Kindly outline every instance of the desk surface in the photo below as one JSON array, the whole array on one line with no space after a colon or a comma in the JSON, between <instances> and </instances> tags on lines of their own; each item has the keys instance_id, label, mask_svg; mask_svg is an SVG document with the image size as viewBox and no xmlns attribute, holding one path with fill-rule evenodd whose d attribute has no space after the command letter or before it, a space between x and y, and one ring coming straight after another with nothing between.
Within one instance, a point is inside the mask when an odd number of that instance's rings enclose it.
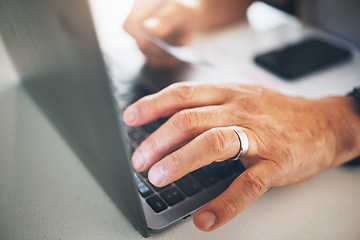
<instances>
[{"instance_id":1,"label":"desk surface","mask_svg":"<svg viewBox=\"0 0 360 240\"><path fill-rule=\"evenodd\" d=\"M0 208L0 239L142 239L139 235L123 216L54 127L28 95L21 89L15 72L0 40ZM222 239L225 235L227 239L360 239L360 168L339 167L324 171L308 181L296 185L272 189L222 228L210 233L205 233L196 229L190 219L161 234L151 236L156 239ZM259 84L291 94L303 95L309 97L318 97L330 94L343 94L360 82L360 62L358 52L350 63L308 77L292 83L285 83L255 66L249 57L255 51L261 51L302 37L307 34L314 34L313 30L297 26L283 26L261 33L250 30L248 25L236 24L228 28L200 35L194 40L193 45L210 60L217 64L217 69L200 77L216 83L218 75L223 77L219 80ZM101 43L105 52L127 51L116 44L117 37L107 38L111 28L106 31L100 27L108 23L98 16L105 14L121 21L120 13L128 11L128 4L116 12L112 6L116 1L109 0L105 1L93 0L92 4L97 20ZM228 60L227 64L216 62L220 53ZM132 41L118 34L122 41ZM115 21L112 26L117 28L121 25Z\"/></svg>"}]
</instances>

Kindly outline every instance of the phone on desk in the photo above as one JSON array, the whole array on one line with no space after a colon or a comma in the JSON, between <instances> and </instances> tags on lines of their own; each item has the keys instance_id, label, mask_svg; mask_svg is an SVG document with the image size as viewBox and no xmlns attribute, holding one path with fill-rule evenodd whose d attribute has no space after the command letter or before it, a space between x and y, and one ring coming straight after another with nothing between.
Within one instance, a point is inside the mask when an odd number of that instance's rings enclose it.
<instances>
[{"instance_id":1,"label":"phone on desk","mask_svg":"<svg viewBox=\"0 0 360 240\"><path fill-rule=\"evenodd\" d=\"M334 65L350 59L352 55L350 51L339 47L322 40L315 38L311 38L298 43L293 44L280 49L256 56L255 59L255 63L280 77L287 80L293 80L311 73Z\"/></svg>"}]
</instances>

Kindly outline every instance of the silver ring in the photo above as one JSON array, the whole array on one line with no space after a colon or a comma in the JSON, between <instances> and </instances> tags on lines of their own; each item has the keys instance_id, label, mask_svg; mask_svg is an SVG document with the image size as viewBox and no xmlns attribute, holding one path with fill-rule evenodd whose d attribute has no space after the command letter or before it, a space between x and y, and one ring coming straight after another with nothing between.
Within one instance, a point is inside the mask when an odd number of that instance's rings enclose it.
<instances>
[{"instance_id":1,"label":"silver ring","mask_svg":"<svg viewBox=\"0 0 360 240\"><path fill-rule=\"evenodd\" d=\"M233 129L236 133L239 139L240 143L240 148L239 152L236 157L229 159L232 160L238 160L244 157L245 157L246 154L249 148L249 143L248 138L246 134L241 127L235 126L229 126L229 128Z\"/></svg>"}]
</instances>

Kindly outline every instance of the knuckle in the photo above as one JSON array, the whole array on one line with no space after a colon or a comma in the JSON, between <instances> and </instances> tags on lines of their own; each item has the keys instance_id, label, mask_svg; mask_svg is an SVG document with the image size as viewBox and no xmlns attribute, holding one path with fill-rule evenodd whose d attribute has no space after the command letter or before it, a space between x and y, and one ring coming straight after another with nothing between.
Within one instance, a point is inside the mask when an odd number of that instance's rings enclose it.
<instances>
[{"instance_id":1,"label":"knuckle","mask_svg":"<svg viewBox=\"0 0 360 240\"><path fill-rule=\"evenodd\" d=\"M246 170L243 174L243 180L245 184L249 191L247 192L250 194L254 197L256 197L260 195L266 191L269 187L269 184L265 181L259 176L250 172L246 172Z\"/></svg>"},{"instance_id":2,"label":"knuckle","mask_svg":"<svg viewBox=\"0 0 360 240\"><path fill-rule=\"evenodd\" d=\"M157 143L152 136L149 136L145 141L144 143L149 147L147 148L151 151L150 152L154 153L158 152L158 148Z\"/></svg>"},{"instance_id":3,"label":"knuckle","mask_svg":"<svg viewBox=\"0 0 360 240\"><path fill-rule=\"evenodd\" d=\"M185 165L182 156L177 152L175 152L169 155L170 161L168 166L171 170L176 171L181 169L185 169Z\"/></svg>"},{"instance_id":4,"label":"knuckle","mask_svg":"<svg viewBox=\"0 0 360 240\"><path fill-rule=\"evenodd\" d=\"M177 83L179 84L174 84L172 88L173 88L174 95L178 101L187 101L193 97L195 91L195 87L193 85L186 83Z\"/></svg>"},{"instance_id":5,"label":"knuckle","mask_svg":"<svg viewBox=\"0 0 360 240\"><path fill-rule=\"evenodd\" d=\"M129 24L130 26L129 20L130 22L129 18L129 16L124 22L122 25L123 29L127 32L129 31Z\"/></svg>"},{"instance_id":6,"label":"knuckle","mask_svg":"<svg viewBox=\"0 0 360 240\"><path fill-rule=\"evenodd\" d=\"M204 133L204 137L206 142L207 143L209 148L212 152L216 154L220 154L226 149L227 143L225 136L221 129L215 128L212 129Z\"/></svg>"},{"instance_id":7,"label":"knuckle","mask_svg":"<svg viewBox=\"0 0 360 240\"><path fill-rule=\"evenodd\" d=\"M220 204L223 206L223 214L228 217L231 217L237 215L241 210L241 206L240 201L232 197L229 197L222 199Z\"/></svg>"},{"instance_id":8,"label":"knuckle","mask_svg":"<svg viewBox=\"0 0 360 240\"><path fill-rule=\"evenodd\" d=\"M123 24L122 26L125 31L130 34L130 33L134 32L131 30L133 30L134 26L134 21L133 16L131 13L126 19Z\"/></svg>"},{"instance_id":9,"label":"knuckle","mask_svg":"<svg viewBox=\"0 0 360 240\"><path fill-rule=\"evenodd\" d=\"M173 120L173 124L175 128L180 130L181 131L191 131L199 127L199 117L197 113L195 111L191 110L184 110L174 115Z\"/></svg>"}]
</instances>

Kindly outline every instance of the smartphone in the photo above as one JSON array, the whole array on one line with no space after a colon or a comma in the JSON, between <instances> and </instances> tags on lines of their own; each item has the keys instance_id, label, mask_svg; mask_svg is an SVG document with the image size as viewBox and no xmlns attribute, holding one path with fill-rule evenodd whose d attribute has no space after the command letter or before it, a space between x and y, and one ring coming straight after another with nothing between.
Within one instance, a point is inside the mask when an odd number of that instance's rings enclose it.
<instances>
[{"instance_id":1,"label":"smartphone","mask_svg":"<svg viewBox=\"0 0 360 240\"><path fill-rule=\"evenodd\" d=\"M293 80L309 74L329 67L334 65L351 59L352 55L349 50L339 47L320 39L314 38L307 39L295 44L289 45L283 48L259 55L255 57L255 63L280 77L287 80Z\"/></svg>"}]
</instances>

